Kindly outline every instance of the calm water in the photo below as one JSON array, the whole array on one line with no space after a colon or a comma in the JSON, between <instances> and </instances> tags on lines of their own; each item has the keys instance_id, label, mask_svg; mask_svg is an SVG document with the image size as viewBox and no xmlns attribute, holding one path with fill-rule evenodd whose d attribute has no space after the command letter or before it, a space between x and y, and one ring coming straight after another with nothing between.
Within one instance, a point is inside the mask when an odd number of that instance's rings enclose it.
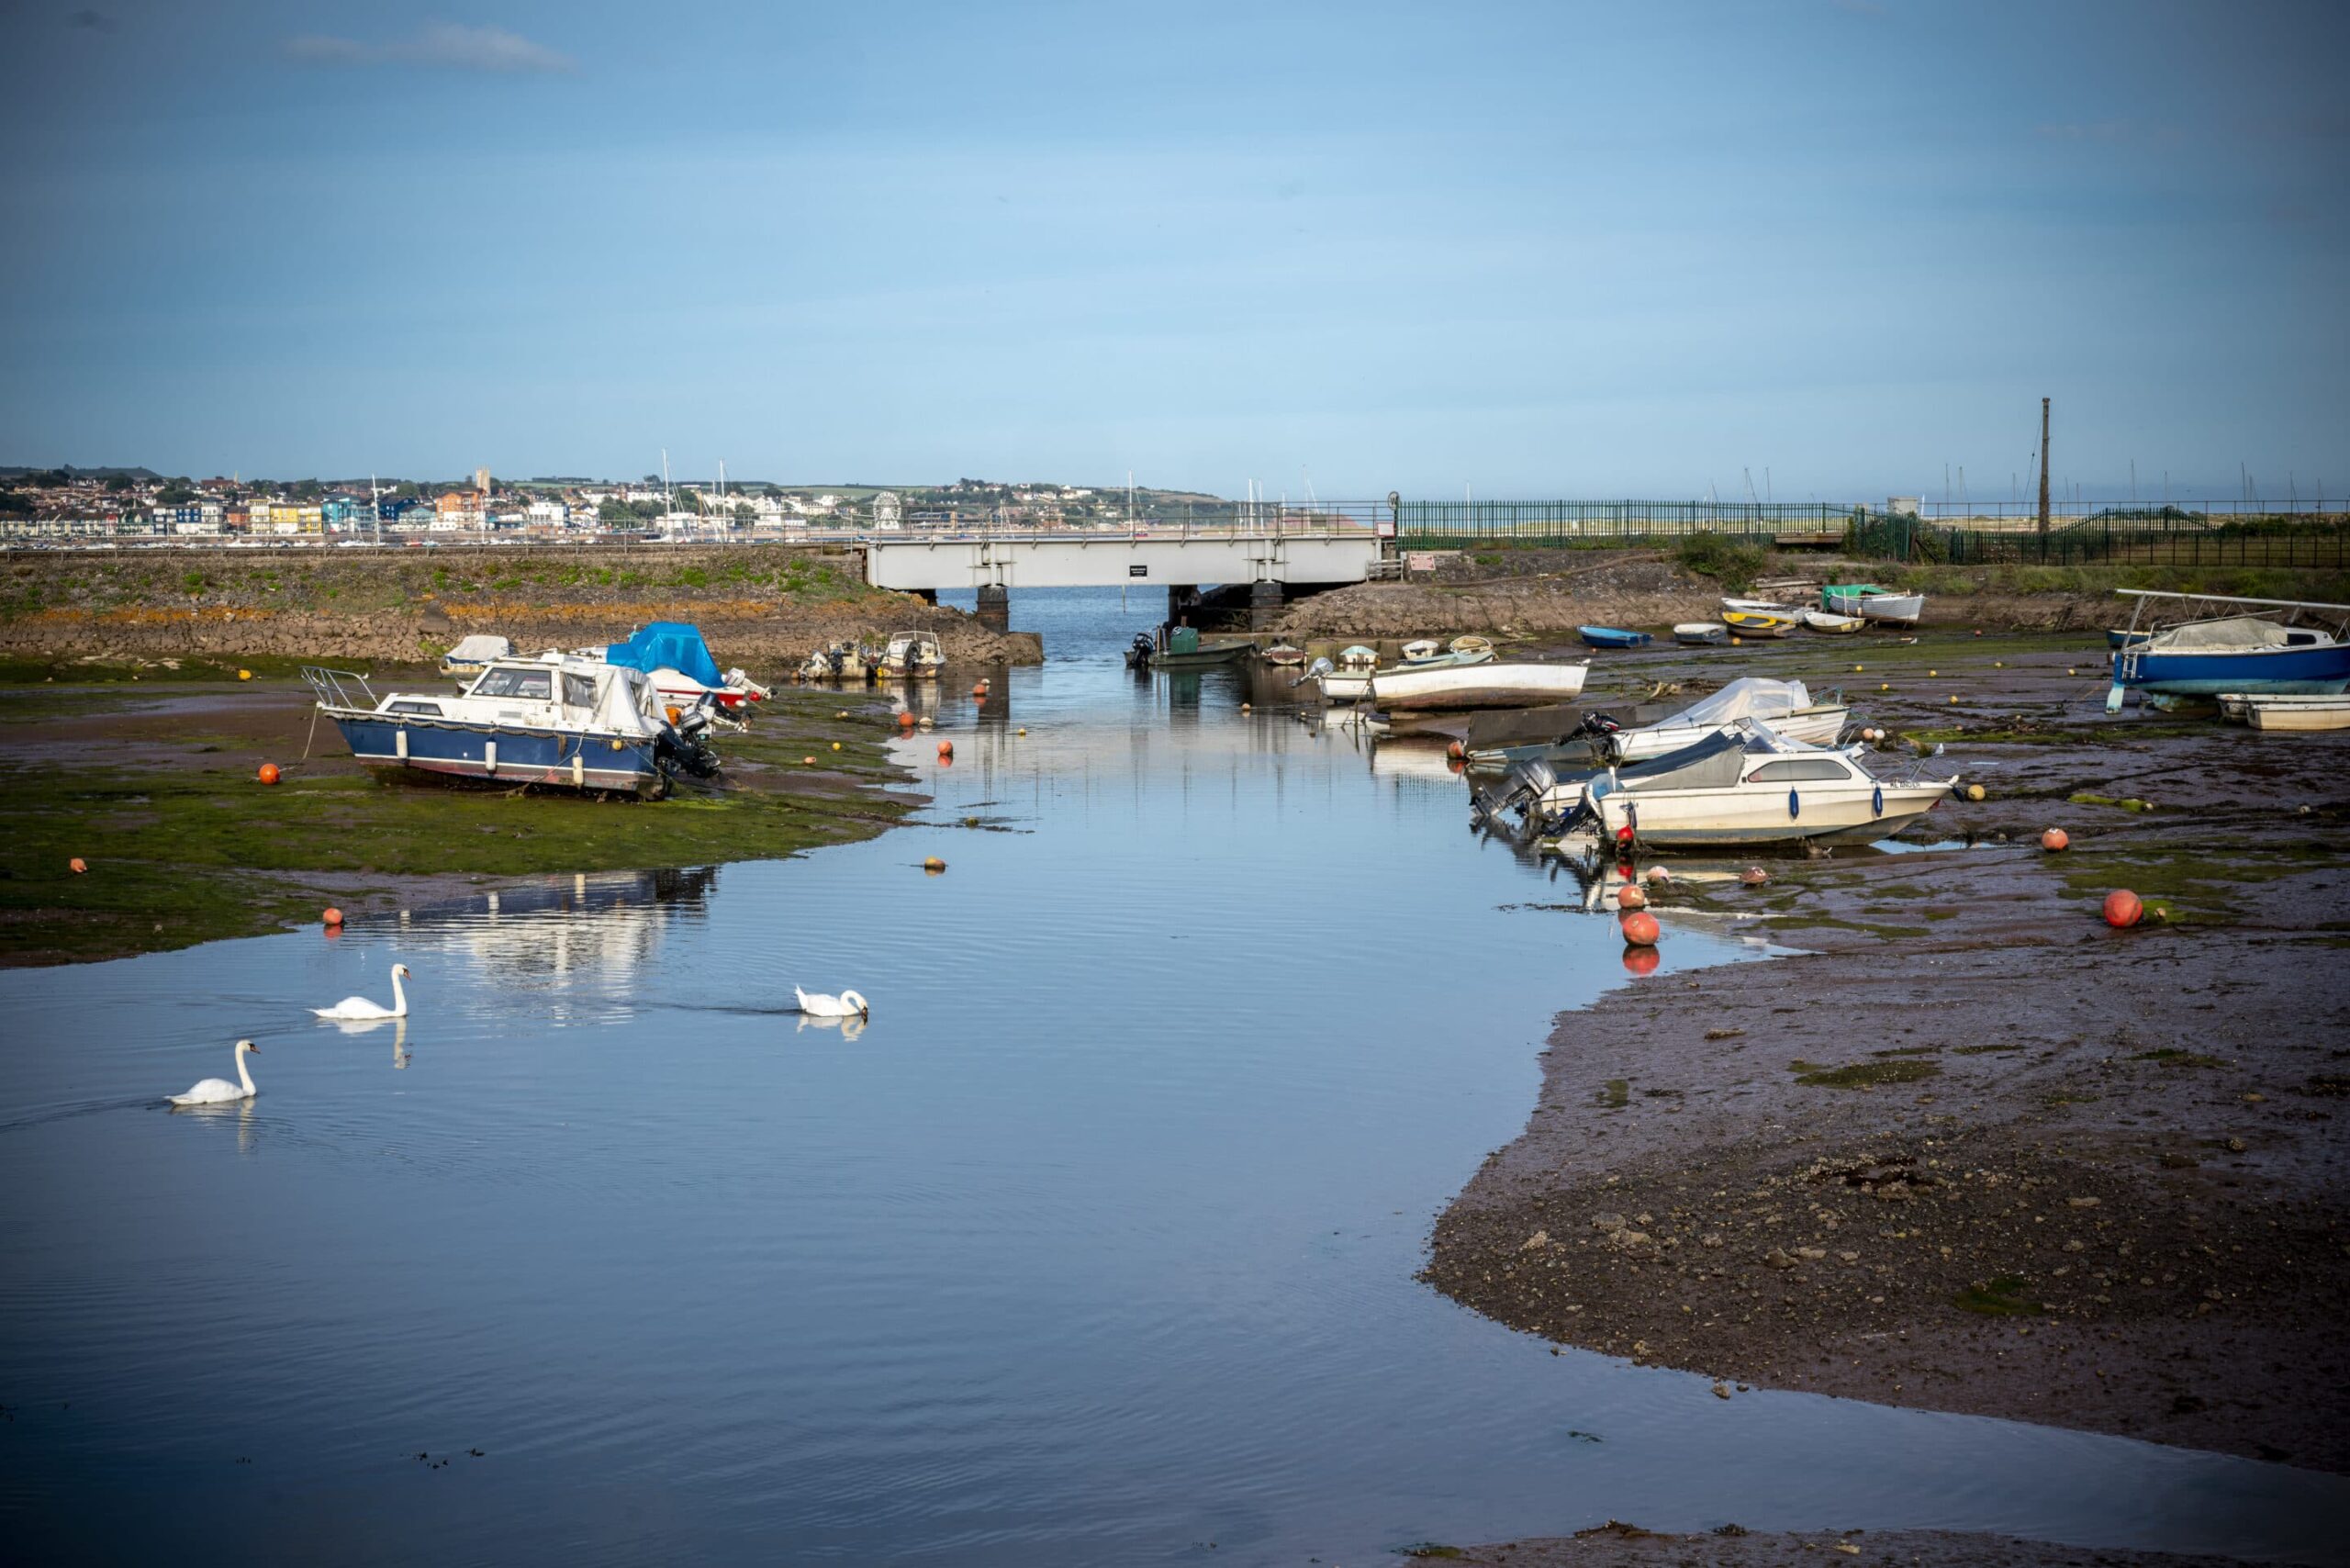
<instances>
[{"instance_id":1,"label":"calm water","mask_svg":"<svg viewBox=\"0 0 2350 1568\"><path fill-rule=\"evenodd\" d=\"M967 1563L1373 1562L1399 1543L1570 1530L1614 1516L1657 1527L1937 1526L2342 1561L2350 1485L2277 1467L2054 1430L1775 1393L1718 1402L1703 1380L1549 1349L1470 1315L1414 1281L1432 1215L1526 1117L1551 1014L1626 980L1611 923L1555 910L1576 888L1467 834L1461 790L1427 751L1367 752L1281 715L1241 715L1237 675L1135 680L1114 652L1162 607L1146 596L1022 594L1014 616L1046 632L1055 664L1009 675L984 713L954 694L938 700L954 767L909 744L936 802L914 827L794 862L571 880L458 908L86 968L0 975L0 1531L43 1555L496 1562L665 1558ZM411 1022L348 1034L301 1012L355 991L386 998L391 961L413 967ZM160 1096L230 1068L237 1036L259 1039L251 1106L173 1114ZM863 991L875 1016L855 1037L790 1014L791 985ZM1729 937L1676 930L1659 974L1752 954Z\"/></svg>"}]
</instances>

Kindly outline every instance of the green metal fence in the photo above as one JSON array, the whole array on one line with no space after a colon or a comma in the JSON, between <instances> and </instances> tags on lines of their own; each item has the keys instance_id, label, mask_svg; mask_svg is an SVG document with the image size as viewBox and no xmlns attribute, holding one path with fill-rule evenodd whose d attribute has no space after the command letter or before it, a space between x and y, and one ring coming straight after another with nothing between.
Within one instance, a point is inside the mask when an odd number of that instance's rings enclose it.
<instances>
[{"instance_id":1,"label":"green metal fence","mask_svg":"<svg viewBox=\"0 0 2350 1568\"><path fill-rule=\"evenodd\" d=\"M2079 521L2042 534L2034 530L1971 530L1922 521L1913 517L1873 515L1852 526L1846 538L1847 553L1867 558L1964 566L2010 564L2061 566L2115 565L2329 568L2350 567L2350 517L2299 515L2214 519L2146 511L2118 511Z\"/></svg>"},{"instance_id":2,"label":"green metal fence","mask_svg":"<svg viewBox=\"0 0 2350 1568\"><path fill-rule=\"evenodd\" d=\"M1856 519L1855 508L1830 503L1738 503L1627 499L1586 501L1402 501L1394 510L1399 543L1405 548L1456 549L1510 543L1546 546L1621 546L1670 541L1703 532L1767 541L1786 537L1842 536Z\"/></svg>"}]
</instances>

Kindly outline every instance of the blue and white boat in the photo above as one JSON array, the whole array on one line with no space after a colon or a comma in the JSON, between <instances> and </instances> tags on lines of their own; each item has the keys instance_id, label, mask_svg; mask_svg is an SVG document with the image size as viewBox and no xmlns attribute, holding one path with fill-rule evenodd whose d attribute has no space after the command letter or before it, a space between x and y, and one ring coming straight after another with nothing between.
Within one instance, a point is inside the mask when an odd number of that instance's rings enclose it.
<instances>
[{"instance_id":1,"label":"blue and white boat","mask_svg":"<svg viewBox=\"0 0 2350 1568\"><path fill-rule=\"evenodd\" d=\"M673 727L658 711L659 695L643 670L552 652L537 657L497 658L458 696L431 692L374 693L364 676L310 666L302 672L318 697L317 710L336 723L358 762L379 773L423 772L510 785L537 785L662 798L679 771L704 778L717 771L718 758L699 739L709 719L699 708Z\"/></svg>"},{"instance_id":2,"label":"blue and white boat","mask_svg":"<svg viewBox=\"0 0 2350 1568\"><path fill-rule=\"evenodd\" d=\"M1603 649L1627 649L1646 646L1654 641L1652 634L1643 632L1615 628L1585 625L1578 627L1578 634L1588 646Z\"/></svg>"},{"instance_id":3,"label":"blue and white boat","mask_svg":"<svg viewBox=\"0 0 2350 1568\"><path fill-rule=\"evenodd\" d=\"M2108 710L2119 711L2127 689L2159 698L2215 698L2221 694L2336 694L2350 690L2350 644L2341 633L2350 623L2350 606L2120 589L2139 602L2124 645L2115 652ZM2224 608L2225 613L2177 621L2142 636L2142 621L2160 622L2169 612L2207 611ZM2331 617L2339 622L2332 631L2290 623L2307 613Z\"/></svg>"}]
</instances>

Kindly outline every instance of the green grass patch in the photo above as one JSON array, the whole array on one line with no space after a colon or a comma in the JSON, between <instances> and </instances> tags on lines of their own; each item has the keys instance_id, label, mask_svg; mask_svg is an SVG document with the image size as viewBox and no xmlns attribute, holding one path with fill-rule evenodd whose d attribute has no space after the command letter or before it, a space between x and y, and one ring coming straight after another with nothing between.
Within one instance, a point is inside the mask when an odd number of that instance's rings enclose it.
<instances>
[{"instance_id":1,"label":"green grass patch","mask_svg":"<svg viewBox=\"0 0 2350 1568\"><path fill-rule=\"evenodd\" d=\"M1628 1080L1614 1079L1606 1081L1595 1094L1595 1103L1600 1109L1624 1109L1628 1103Z\"/></svg>"},{"instance_id":2,"label":"green grass patch","mask_svg":"<svg viewBox=\"0 0 2350 1568\"><path fill-rule=\"evenodd\" d=\"M1879 1086L1913 1082L1939 1076L1942 1070L1938 1063L1912 1058L1872 1061L1831 1068L1797 1060L1790 1064L1798 1084L1845 1089L1868 1089Z\"/></svg>"}]
</instances>

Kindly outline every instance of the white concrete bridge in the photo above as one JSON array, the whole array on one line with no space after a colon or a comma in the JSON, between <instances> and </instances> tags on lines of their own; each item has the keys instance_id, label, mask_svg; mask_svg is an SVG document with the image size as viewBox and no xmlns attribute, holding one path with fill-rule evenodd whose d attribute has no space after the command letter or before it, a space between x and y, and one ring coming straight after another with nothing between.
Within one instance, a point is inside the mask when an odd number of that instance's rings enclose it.
<instances>
[{"instance_id":1,"label":"white concrete bridge","mask_svg":"<svg viewBox=\"0 0 2350 1568\"><path fill-rule=\"evenodd\" d=\"M1167 525L1113 531L1058 531L1024 532L869 534L864 538L867 580L875 587L931 594L943 589L977 589L981 620L1001 625L1012 588L1024 588L1157 585L1169 588L1170 617L1203 585L1252 585L1254 609L1277 611L1288 587L1326 587L1367 580L1385 554L1385 542L1374 528L1192 527Z\"/></svg>"}]
</instances>

